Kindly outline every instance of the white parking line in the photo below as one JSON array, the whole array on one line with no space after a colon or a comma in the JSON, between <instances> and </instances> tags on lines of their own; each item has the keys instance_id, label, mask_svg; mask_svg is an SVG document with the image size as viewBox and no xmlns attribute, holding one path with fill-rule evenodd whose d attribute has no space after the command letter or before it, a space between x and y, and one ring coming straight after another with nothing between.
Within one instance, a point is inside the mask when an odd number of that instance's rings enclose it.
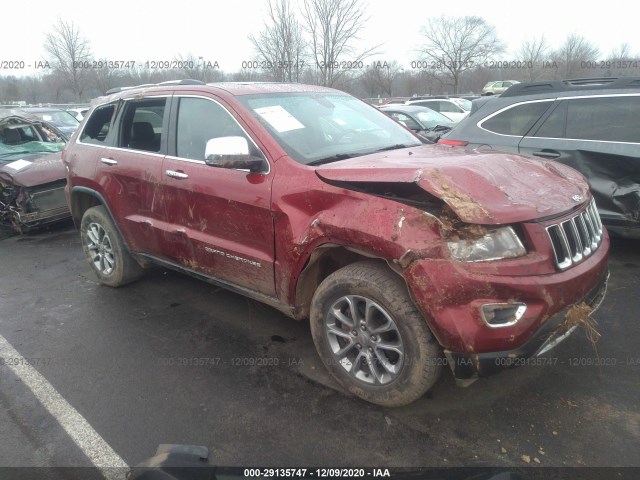
<instances>
[{"instance_id":1,"label":"white parking line","mask_svg":"<svg viewBox=\"0 0 640 480\"><path fill-rule=\"evenodd\" d=\"M102 473L108 480L125 480L128 467L126 463L91 426L82 415L69 404L41 374L32 367L13 347L4 337L0 334L0 354L5 360L4 365L11 369L31 391L48 412L56 419L75 443L89 459ZM11 363L7 361L10 357Z\"/></svg>"}]
</instances>

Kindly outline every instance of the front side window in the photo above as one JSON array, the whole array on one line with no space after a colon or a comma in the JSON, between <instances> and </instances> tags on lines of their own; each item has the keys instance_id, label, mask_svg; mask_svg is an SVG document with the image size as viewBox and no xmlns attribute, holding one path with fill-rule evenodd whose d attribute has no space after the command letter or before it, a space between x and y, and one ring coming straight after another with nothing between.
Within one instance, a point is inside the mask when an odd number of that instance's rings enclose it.
<instances>
[{"instance_id":1,"label":"front side window","mask_svg":"<svg viewBox=\"0 0 640 480\"><path fill-rule=\"evenodd\" d=\"M544 101L542 102L534 102L517 105L509 108L487 119L480 123L481 127L489 131L503 135L522 136L526 135L531 128L540 117L551 105L554 101Z\"/></svg>"},{"instance_id":2,"label":"front side window","mask_svg":"<svg viewBox=\"0 0 640 480\"><path fill-rule=\"evenodd\" d=\"M150 98L138 100L130 100L126 101L122 117L121 125L118 144L119 147L150 152L160 152L163 136L164 138L163 121L167 98L161 98Z\"/></svg>"},{"instance_id":3,"label":"front side window","mask_svg":"<svg viewBox=\"0 0 640 480\"><path fill-rule=\"evenodd\" d=\"M211 100L200 98L192 98L186 97L179 99L176 141L176 155L182 158L204 160L207 141L214 138L232 136L241 136L247 139L250 145L253 144L247 137L243 130L229 113L219 104Z\"/></svg>"},{"instance_id":4,"label":"front side window","mask_svg":"<svg viewBox=\"0 0 640 480\"><path fill-rule=\"evenodd\" d=\"M99 145L104 144L106 138L109 132L115 110L116 103L112 103L98 107L93 111L90 118L88 119L80 136L80 142Z\"/></svg>"},{"instance_id":5,"label":"front side window","mask_svg":"<svg viewBox=\"0 0 640 480\"><path fill-rule=\"evenodd\" d=\"M303 93L282 93L249 95L237 97L264 126L293 160L305 164L319 164L367 154L382 150L421 145L421 141L410 132L377 109L349 95L330 92L325 93L305 92Z\"/></svg>"}]
</instances>

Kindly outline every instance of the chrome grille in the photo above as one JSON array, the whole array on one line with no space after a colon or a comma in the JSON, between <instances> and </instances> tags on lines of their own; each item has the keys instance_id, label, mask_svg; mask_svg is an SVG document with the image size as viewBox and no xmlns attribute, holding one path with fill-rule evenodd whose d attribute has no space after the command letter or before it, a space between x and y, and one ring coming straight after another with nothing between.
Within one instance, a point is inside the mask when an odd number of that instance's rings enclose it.
<instances>
[{"instance_id":1,"label":"chrome grille","mask_svg":"<svg viewBox=\"0 0 640 480\"><path fill-rule=\"evenodd\" d=\"M564 270L592 254L597 249L601 242L603 230L602 224L594 201L592 200L585 210L568 220L547 227L546 229L553 247L556 265L560 270Z\"/></svg>"}]
</instances>

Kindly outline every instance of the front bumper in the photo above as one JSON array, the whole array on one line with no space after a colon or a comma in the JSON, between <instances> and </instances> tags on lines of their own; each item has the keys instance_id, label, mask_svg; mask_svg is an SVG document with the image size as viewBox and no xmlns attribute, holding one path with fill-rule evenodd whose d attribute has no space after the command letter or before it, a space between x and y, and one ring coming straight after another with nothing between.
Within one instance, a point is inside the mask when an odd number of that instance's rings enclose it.
<instances>
[{"instance_id":1,"label":"front bumper","mask_svg":"<svg viewBox=\"0 0 640 480\"><path fill-rule=\"evenodd\" d=\"M573 332L576 327L565 328L563 325L567 311L570 307L566 307L544 323L531 337L528 341L516 349L510 350L486 353L474 353L445 351L448 363L457 379L467 379L494 374L506 368L528 364L523 360L542 355L556 346ZM585 303L591 307L592 313L599 307L605 296L609 274L607 270L598 284L576 304Z\"/></svg>"}]
</instances>

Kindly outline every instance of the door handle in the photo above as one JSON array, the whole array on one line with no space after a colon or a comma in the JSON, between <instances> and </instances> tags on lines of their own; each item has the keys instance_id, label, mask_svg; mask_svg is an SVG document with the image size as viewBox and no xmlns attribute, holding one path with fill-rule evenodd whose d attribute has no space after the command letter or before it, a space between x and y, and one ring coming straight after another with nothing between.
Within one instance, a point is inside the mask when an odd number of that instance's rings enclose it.
<instances>
[{"instance_id":1,"label":"door handle","mask_svg":"<svg viewBox=\"0 0 640 480\"><path fill-rule=\"evenodd\" d=\"M179 171L167 170L166 171L166 175L173 178L180 179L185 179L189 178L188 174Z\"/></svg>"},{"instance_id":2,"label":"door handle","mask_svg":"<svg viewBox=\"0 0 640 480\"><path fill-rule=\"evenodd\" d=\"M544 158L551 159L559 158L562 155L558 152L553 150L544 150L540 151L532 152L532 155Z\"/></svg>"},{"instance_id":3,"label":"door handle","mask_svg":"<svg viewBox=\"0 0 640 480\"><path fill-rule=\"evenodd\" d=\"M105 164L110 166L117 165L118 162L115 160L108 158L104 158L104 157L100 159L101 162Z\"/></svg>"}]
</instances>

